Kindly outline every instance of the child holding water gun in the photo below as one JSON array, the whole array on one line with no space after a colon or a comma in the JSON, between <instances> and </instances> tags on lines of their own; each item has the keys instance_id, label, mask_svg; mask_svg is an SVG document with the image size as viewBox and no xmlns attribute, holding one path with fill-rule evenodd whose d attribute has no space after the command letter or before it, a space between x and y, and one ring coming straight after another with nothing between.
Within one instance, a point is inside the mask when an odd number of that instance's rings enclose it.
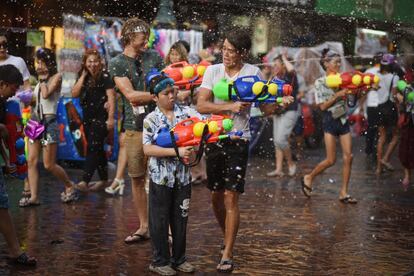
<instances>
[{"instance_id":1,"label":"child holding water gun","mask_svg":"<svg viewBox=\"0 0 414 276\"><path fill-rule=\"evenodd\" d=\"M191 273L195 271L194 266L186 260L186 232L191 191L191 180L189 167L179 161L174 148L164 148L155 144L156 136L161 128L171 128L177 123L190 117L202 117L199 113L187 106L180 106L176 104L176 91L173 86L175 81L163 75L159 75L152 78L149 83L150 91L157 106L155 110L146 116L143 125L143 147L145 155L149 157L149 227L152 239L153 253L153 260L149 268L153 272L163 275L175 275L177 271ZM193 151L193 146L179 147L177 152L181 158L188 159ZM171 259L168 238L168 231L170 225L172 236L172 257Z\"/></svg>"}]
</instances>

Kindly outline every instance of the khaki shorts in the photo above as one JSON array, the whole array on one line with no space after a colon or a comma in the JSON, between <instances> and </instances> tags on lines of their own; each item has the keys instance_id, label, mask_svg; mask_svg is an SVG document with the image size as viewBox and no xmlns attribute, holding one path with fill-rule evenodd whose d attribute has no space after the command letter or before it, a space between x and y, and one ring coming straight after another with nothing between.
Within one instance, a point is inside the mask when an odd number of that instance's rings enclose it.
<instances>
[{"instance_id":1,"label":"khaki shorts","mask_svg":"<svg viewBox=\"0 0 414 276\"><path fill-rule=\"evenodd\" d=\"M145 176L147 168L147 158L144 154L143 147L143 143L142 132L138 131L126 130L124 136L124 142L127 153L128 174L130 177L137 178Z\"/></svg>"}]
</instances>

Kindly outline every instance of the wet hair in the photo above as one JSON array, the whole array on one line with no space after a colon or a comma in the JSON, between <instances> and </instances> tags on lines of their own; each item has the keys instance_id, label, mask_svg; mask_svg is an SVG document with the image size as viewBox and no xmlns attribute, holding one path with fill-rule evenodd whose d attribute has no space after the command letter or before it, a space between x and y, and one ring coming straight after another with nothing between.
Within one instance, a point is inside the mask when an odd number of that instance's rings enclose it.
<instances>
[{"instance_id":1,"label":"wet hair","mask_svg":"<svg viewBox=\"0 0 414 276\"><path fill-rule=\"evenodd\" d=\"M36 57L37 59L42 61L45 63L49 73L49 76L52 76L56 74L57 72L57 66L55 53L50 49L46 48L39 48L36 52Z\"/></svg>"},{"instance_id":2,"label":"wet hair","mask_svg":"<svg viewBox=\"0 0 414 276\"><path fill-rule=\"evenodd\" d=\"M171 47L168 53L165 58L165 64L167 65L171 64L170 57L171 52L172 50L176 50L182 59L179 61L188 61L188 53L184 45L179 41L176 41Z\"/></svg>"},{"instance_id":3,"label":"wet hair","mask_svg":"<svg viewBox=\"0 0 414 276\"><path fill-rule=\"evenodd\" d=\"M330 62L333 58L338 57L340 57L340 55L336 52L328 48L324 48L326 49L323 49L321 55L320 64L324 70L326 70L325 63L326 62Z\"/></svg>"},{"instance_id":4,"label":"wet hair","mask_svg":"<svg viewBox=\"0 0 414 276\"><path fill-rule=\"evenodd\" d=\"M135 17L127 20L123 26L121 32L121 42L125 48L129 43L130 45L131 40L136 33L144 33L145 35L149 35L150 31L150 27L146 22L141 19Z\"/></svg>"},{"instance_id":5,"label":"wet hair","mask_svg":"<svg viewBox=\"0 0 414 276\"><path fill-rule=\"evenodd\" d=\"M226 38L228 42L233 45L238 52L242 54L246 54L250 51L252 44L250 36L248 30L239 29L238 30L234 30L229 32L225 35L225 40Z\"/></svg>"},{"instance_id":6,"label":"wet hair","mask_svg":"<svg viewBox=\"0 0 414 276\"><path fill-rule=\"evenodd\" d=\"M22 75L18 69L13 65L9 64L5 65L0 66L0 81L2 81L9 84L14 84L19 85L19 86L23 84L23 79Z\"/></svg>"}]
</instances>

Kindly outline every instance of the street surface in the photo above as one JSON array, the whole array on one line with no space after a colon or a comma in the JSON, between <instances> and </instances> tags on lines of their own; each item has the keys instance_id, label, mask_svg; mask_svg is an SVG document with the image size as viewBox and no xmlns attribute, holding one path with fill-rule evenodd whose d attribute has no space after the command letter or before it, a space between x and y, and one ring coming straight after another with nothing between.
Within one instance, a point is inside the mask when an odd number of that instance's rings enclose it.
<instances>
[{"instance_id":1,"label":"street surface","mask_svg":"<svg viewBox=\"0 0 414 276\"><path fill-rule=\"evenodd\" d=\"M272 160L255 157L251 157L247 177L246 193L240 197L241 223L234 254L236 268L233 274L244 275L402 275L414 270L414 184L404 188L400 182L402 174L401 166L395 156L391 163L397 168L396 172L383 174L378 180L371 171L366 170L364 154L355 145L353 170L349 192L360 201L357 205L344 205L338 201L341 173L341 156L339 152L337 164L315 180L314 193L312 199L306 199L300 190L300 174L308 171L324 157L325 149L305 150L306 159L299 163L300 171L296 178L268 178L265 173L273 169ZM124 197L112 197L102 192L83 195L77 203L66 205L61 203L59 194L64 187L43 171L41 179L41 206L24 209L17 207L23 183L7 178L11 209L22 247L38 259L38 267L34 270L17 270L7 265L5 240L0 236L0 275L152 275L148 269L151 258L151 243L125 245L123 239L137 228L138 222L134 209L129 181ZM222 235L213 215L209 199L209 192L203 185L193 186L187 243L189 260L197 266L197 275L215 275L222 241ZM75 180L81 179L80 169L69 168L69 174ZM357 138L355 144L362 144L362 138Z\"/></svg>"}]
</instances>

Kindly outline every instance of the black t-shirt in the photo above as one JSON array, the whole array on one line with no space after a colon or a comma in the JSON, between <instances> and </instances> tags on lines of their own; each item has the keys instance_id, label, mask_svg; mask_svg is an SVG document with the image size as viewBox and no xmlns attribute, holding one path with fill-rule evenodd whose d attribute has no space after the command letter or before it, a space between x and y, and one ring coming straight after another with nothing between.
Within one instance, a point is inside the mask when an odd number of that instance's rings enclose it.
<instances>
[{"instance_id":1,"label":"black t-shirt","mask_svg":"<svg viewBox=\"0 0 414 276\"><path fill-rule=\"evenodd\" d=\"M81 99L81 105L83 109L83 116L85 122L89 122L93 120L97 120L105 122L107 120L108 114L104 106L108 99L107 98L106 90L109 89L114 88L114 84L112 80L107 72L103 72L94 84L92 78L88 75L86 78L84 84L82 88Z\"/></svg>"},{"instance_id":2,"label":"black t-shirt","mask_svg":"<svg viewBox=\"0 0 414 276\"><path fill-rule=\"evenodd\" d=\"M6 122L6 101L1 98L0 99L0 124L5 124Z\"/></svg>"}]
</instances>

